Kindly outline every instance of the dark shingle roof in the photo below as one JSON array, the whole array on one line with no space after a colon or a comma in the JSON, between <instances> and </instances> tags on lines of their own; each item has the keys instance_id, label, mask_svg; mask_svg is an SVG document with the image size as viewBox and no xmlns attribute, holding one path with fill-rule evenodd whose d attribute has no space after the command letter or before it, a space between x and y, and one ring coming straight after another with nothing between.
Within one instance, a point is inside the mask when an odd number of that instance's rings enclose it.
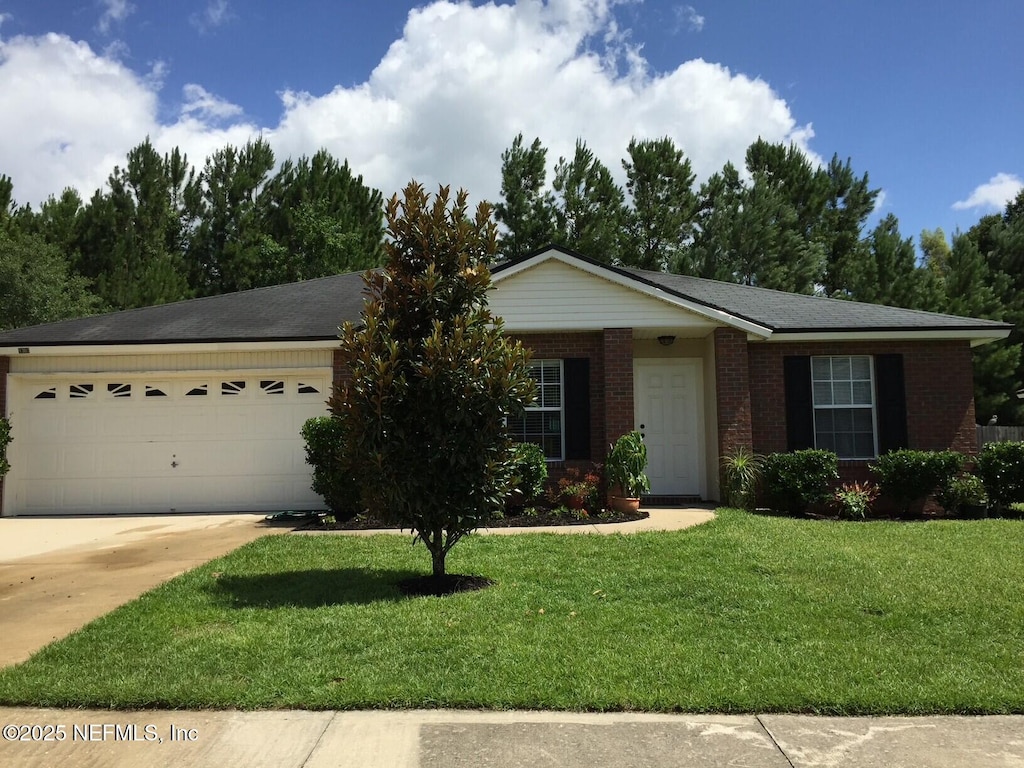
<instances>
[{"instance_id":1,"label":"dark shingle roof","mask_svg":"<svg viewBox=\"0 0 1024 768\"><path fill-rule=\"evenodd\" d=\"M678 296L750 321L777 332L898 331L911 330L995 330L1011 327L1004 323L844 300L802 295L688 276L622 268L624 273Z\"/></svg>"},{"instance_id":2,"label":"dark shingle roof","mask_svg":"<svg viewBox=\"0 0 1024 768\"><path fill-rule=\"evenodd\" d=\"M88 317L18 329L0 333L0 346L34 346L57 345L120 344L320 340L337 338L339 326L346 320L359 321L363 303L363 273L349 273L300 282Z\"/></svg>"},{"instance_id":3,"label":"dark shingle roof","mask_svg":"<svg viewBox=\"0 0 1024 768\"><path fill-rule=\"evenodd\" d=\"M363 305L363 273L351 273L294 283L0 332L0 347L120 344L141 344L332 340L344 321L359 321ZM962 331L984 333L1012 328L1005 323L793 294L687 276L606 266L562 248L553 248L560 253L684 299L764 327L778 333L880 331L912 332L929 331ZM498 265L492 270L495 274L550 249L545 249L513 262Z\"/></svg>"}]
</instances>

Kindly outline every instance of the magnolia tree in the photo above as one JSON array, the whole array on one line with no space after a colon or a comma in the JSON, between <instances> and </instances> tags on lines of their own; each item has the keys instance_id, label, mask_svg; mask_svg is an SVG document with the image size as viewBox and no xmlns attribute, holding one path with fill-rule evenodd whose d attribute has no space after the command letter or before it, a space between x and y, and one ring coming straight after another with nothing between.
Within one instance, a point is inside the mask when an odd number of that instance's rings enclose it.
<instances>
[{"instance_id":1,"label":"magnolia tree","mask_svg":"<svg viewBox=\"0 0 1024 768\"><path fill-rule=\"evenodd\" d=\"M513 483L513 463L505 418L531 402L536 389L528 371L528 353L519 342L503 337L503 323L489 312L486 299L491 277L486 265L496 252L496 231L489 204L480 203L473 219L467 214L467 194L461 190L452 202L445 186L432 198L414 181L386 205L387 236L385 269L365 274L367 298L360 326L346 323L341 330L341 355L351 375L332 397L331 410L342 422L343 446L341 462L358 483L362 503L387 520L412 531L431 553L433 577L444 577L447 554L458 541L501 510Z\"/></svg>"}]
</instances>

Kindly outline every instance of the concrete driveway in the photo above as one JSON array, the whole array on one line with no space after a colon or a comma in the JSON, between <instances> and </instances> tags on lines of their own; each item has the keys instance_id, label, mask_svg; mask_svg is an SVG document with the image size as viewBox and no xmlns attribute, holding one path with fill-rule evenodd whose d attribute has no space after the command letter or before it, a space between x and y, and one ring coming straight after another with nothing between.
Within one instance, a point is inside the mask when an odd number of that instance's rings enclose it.
<instances>
[{"instance_id":1,"label":"concrete driveway","mask_svg":"<svg viewBox=\"0 0 1024 768\"><path fill-rule=\"evenodd\" d=\"M132 516L73 518L0 518L0 667L22 662L43 646L74 631L89 622L171 578L264 535L288 531L259 526L264 514L222 515Z\"/></svg>"}]
</instances>

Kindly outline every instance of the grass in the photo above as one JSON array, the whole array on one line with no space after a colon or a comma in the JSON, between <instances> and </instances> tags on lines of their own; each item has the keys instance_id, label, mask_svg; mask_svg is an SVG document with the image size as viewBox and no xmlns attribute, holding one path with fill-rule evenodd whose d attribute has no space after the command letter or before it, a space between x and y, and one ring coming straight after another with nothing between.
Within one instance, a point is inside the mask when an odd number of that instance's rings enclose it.
<instances>
[{"instance_id":1,"label":"grass","mask_svg":"<svg viewBox=\"0 0 1024 768\"><path fill-rule=\"evenodd\" d=\"M1024 522L1012 520L946 521L922 523L841 523L763 517L725 509L715 522L688 531L620 536L541 535L470 537L449 555L450 571L487 575L498 583L489 589L441 598L404 598L394 585L401 579L428 572L427 552L401 537L284 536L264 538L159 587L15 667L0 671L0 704L51 706L211 708L306 708L459 707L716 712L783 711L846 714L887 713L1024 713Z\"/></svg>"}]
</instances>

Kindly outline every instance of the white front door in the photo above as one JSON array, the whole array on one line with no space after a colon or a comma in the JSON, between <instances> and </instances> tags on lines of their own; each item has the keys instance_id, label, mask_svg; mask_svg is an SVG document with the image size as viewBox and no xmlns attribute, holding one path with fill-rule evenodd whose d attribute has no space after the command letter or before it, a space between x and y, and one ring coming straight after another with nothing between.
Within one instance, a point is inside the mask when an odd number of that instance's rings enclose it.
<instances>
[{"instance_id":1,"label":"white front door","mask_svg":"<svg viewBox=\"0 0 1024 768\"><path fill-rule=\"evenodd\" d=\"M634 367L635 426L643 434L648 452L648 474L652 495L702 496L704 463L703 452L702 389L702 361L698 359L635 359Z\"/></svg>"}]
</instances>

